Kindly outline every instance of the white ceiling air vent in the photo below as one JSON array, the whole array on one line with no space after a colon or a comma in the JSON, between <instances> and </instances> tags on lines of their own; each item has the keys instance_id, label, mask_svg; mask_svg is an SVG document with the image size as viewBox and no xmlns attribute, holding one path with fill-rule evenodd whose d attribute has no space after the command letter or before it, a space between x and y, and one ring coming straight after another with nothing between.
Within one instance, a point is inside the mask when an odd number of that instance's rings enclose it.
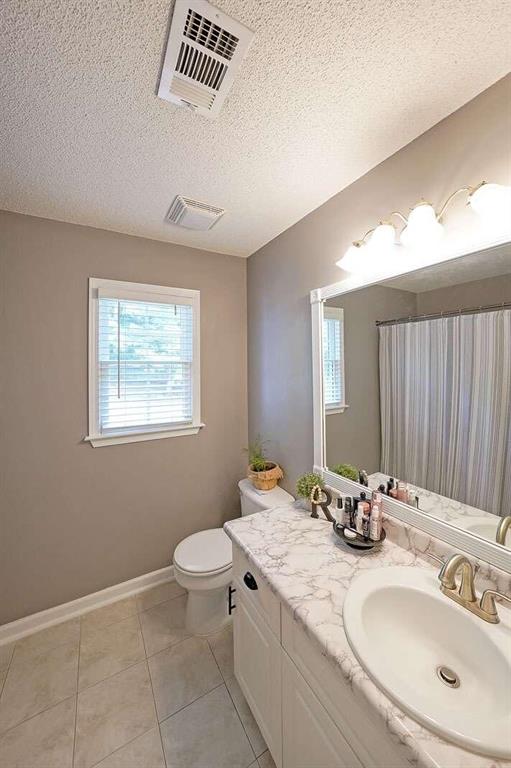
<instances>
[{"instance_id":1,"label":"white ceiling air vent","mask_svg":"<svg viewBox=\"0 0 511 768\"><path fill-rule=\"evenodd\" d=\"M174 200L165 218L167 222L195 230L209 230L222 216L225 212L225 209L220 208L188 198L178 195Z\"/></svg>"},{"instance_id":2,"label":"white ceiling air vent","mask_svg":"<svg viewBox=\"0 0 511 768\"><path fill-rule=\"evenodd\" d=\"M205 0L176 0L158 92L160 98L192 109L198 113L212 117L217 115L232 85L237 70L249 47L253 34L249 29L216 8Z\"/></svg>"}]
</instances>

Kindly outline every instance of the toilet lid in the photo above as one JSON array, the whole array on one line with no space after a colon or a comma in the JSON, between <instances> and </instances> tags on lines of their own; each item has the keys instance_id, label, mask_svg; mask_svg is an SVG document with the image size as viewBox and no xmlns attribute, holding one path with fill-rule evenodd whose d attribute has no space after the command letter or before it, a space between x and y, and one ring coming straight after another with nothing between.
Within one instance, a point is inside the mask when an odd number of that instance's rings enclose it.
<instances>
[{"instance_id":1,"label":"toilet lid","mask_svg":"<svg viewBox=\"0 0 511 768\"><path fill-rule=\"evenodd\" d=\"M196 533L186 538L177 545L174 554L173 561L181 570L193 573L211 573L225 570L232 565L232 546L231 541L221 527Z\"/></svg>"}]
</instances>

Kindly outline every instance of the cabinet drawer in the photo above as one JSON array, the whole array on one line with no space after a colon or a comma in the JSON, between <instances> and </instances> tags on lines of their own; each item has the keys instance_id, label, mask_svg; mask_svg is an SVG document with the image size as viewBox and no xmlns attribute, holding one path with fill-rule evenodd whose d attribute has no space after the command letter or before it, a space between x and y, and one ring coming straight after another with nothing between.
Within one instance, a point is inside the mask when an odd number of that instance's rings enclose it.
<instances>
[{"instance_id":1,"label":"cabinet drawer","mask_svg":"<svg viewBox=\"0 0 511 768\"><path fill-rule=\"evenodd\" d=\"M236 589L241 593L248 604L255 608L268 625L276 637L280 640L281 635L280 614L280 602L263 579L256 568L252 565L238 547L233 546L233 575Z\"/></svg>"},{"instance_id":2,"label":"cabinet drawer","mask_svg":"<svg viewBox=\"0 0 511 768\"><path fill-rule=\"evenodd\" d=\"M410 768L410 764L401 756L384 727L375 716L368 705L357 693L352 690L340 672L322 656L321 652L312 642L287 609L282 609L282 645L304 678L360 760L366 768L380 768L385 765L394 768Z\"/></svg>"}]
</instances>

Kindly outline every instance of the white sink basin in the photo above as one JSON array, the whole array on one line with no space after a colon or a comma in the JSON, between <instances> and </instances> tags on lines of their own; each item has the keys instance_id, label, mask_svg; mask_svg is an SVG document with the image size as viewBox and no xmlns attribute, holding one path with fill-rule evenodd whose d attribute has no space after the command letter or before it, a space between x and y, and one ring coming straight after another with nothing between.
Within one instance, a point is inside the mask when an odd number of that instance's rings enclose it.
<instances>
[{"instance_id":1,"label":"white sink basin","mask_svg":"<svg viewBox=\"0 0 511 768\"><path fill-rule=\"evenodd\" d=\"M343 611L344 626L350 644L359 661L377 685L407 713L433 731L469 750L502 758L511 758L511 627L507 619L494 626L476 617L441 593L436 573L420 568L397 566L368 571L354 581L347 594ZM445 681L453 671L460 687L452 687ZM498 606L501 617L509 612ZM439 675L443 667L444 681Z\"/></svg>"}]
</instances>

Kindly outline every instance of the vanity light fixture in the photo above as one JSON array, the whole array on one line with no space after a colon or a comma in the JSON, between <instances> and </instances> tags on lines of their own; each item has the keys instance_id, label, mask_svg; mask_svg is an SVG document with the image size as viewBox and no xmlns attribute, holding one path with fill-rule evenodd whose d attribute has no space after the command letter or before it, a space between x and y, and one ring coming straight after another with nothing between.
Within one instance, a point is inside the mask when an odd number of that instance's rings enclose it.
<instances>
[{"instance_id":1,"label":"vanity light fixture","mask_svg":"<svg viewBox=\"0 0 511 768\"><path fill-rule=\"evenodd\" d=\"M389 221L382 221L375 227L367 231L361 239L353 242L340 260L336 262L337 266L348 272L372 270L380 265L375 262L383 257L400 258L400 246L413 250L422 250L438 243L444 232L442 221L443 215L453 199L461 193L468 193L468 205L486 222L496 224L511 218L511 187L483 181L477 185L461 187L453 192L437 213L431 203L422 200L413 207L407 217L397 211L391 212L390 217L398 217L404 225L398 235L395 226Z\"/></svg>"}]
</instances>

